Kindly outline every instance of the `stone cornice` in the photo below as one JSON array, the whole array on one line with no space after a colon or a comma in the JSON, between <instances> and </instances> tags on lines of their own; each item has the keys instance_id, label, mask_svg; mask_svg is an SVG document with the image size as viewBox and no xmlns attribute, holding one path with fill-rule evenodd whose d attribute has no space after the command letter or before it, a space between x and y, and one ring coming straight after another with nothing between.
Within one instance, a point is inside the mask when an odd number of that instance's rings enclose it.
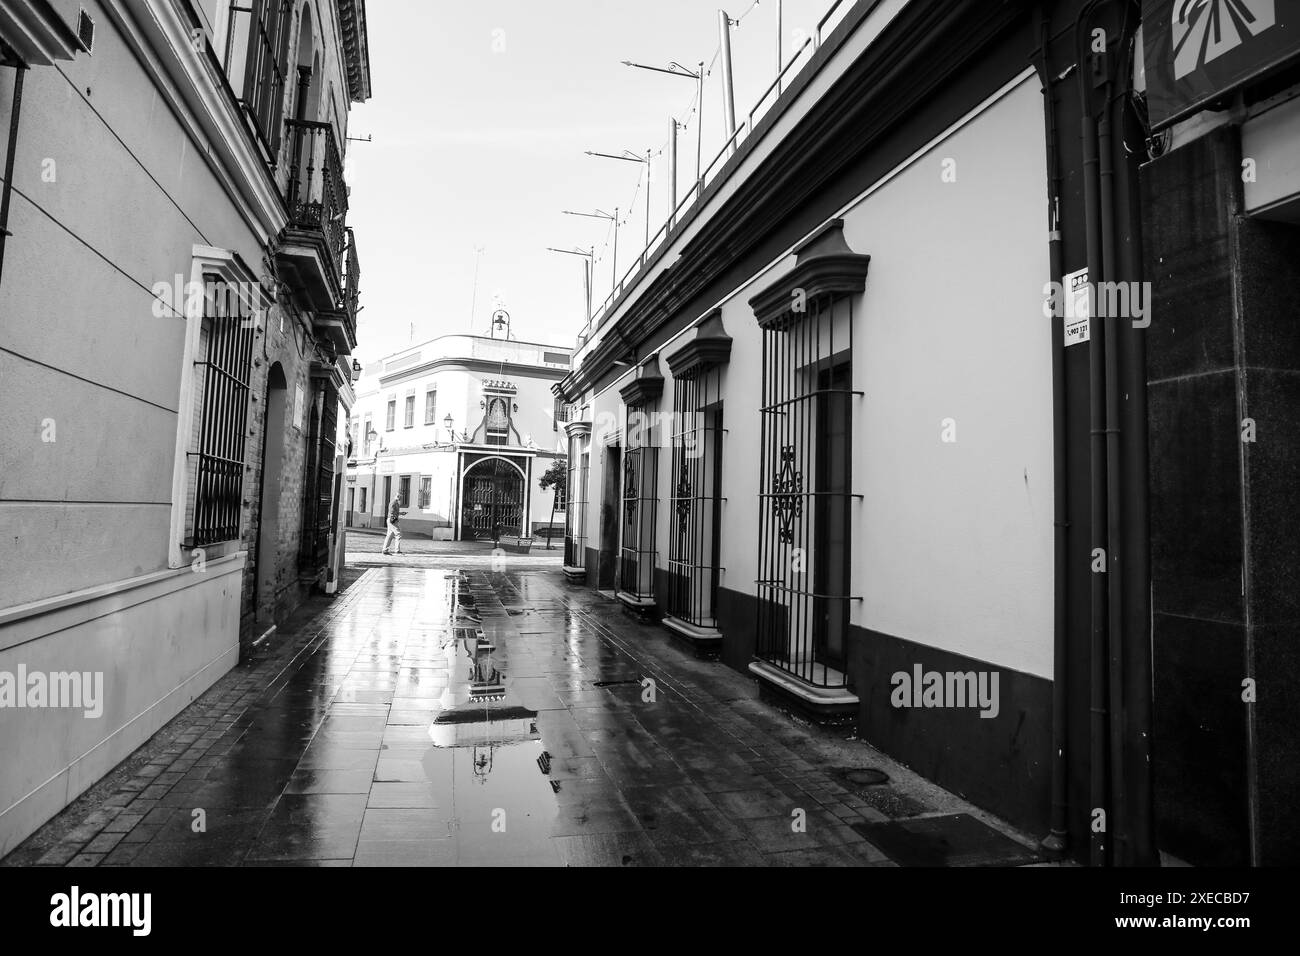
<instances>
[{"instance_id":1,"label":"stone cornice","mask_svg":"<svg viewBox=\"0 0 1300 956\"><path fill-rule=\"evenodd\" d=\"M639 366L635 377L620 389L619 393L625 405L630 407L657 402L663 392L664 380L658 365L658 356L651 356L643 365Z\"/></svg>"},{"instance_id":2,"label":"stone cornice","mask_svg":"<svg viewBox=\"0 0 1300 956\"><path fill-rule=\"evenodd\" d=\"M719 365L729 362L732 340L723 327L721 309L714 309L697 324L694 337L665 359L674 379L690 378Z\"/></svg>"},{"instance_id":3,"label":"stone cornice","mask_svg":"<svg viewBox=\"0 0 1300 956\"><path fill-rule=\"evenodd\" d=\"M764 330L783 330L815 308L827 303L837 296L856 294L864 291L871 256L854 253L843 237L843 219L834 219L795 249L796 263L793 269L748 300L759 325Z\"/></svg>"}]
</instances>

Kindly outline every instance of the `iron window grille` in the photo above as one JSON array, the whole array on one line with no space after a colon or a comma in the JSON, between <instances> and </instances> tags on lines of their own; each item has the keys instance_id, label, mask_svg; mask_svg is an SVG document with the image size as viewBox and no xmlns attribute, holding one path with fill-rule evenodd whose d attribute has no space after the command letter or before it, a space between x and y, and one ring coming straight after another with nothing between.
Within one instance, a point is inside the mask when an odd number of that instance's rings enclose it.
<instances>
[{"instance_id":1,"label":"iron window grille","mask_svg":"<svg viewBox=\"0 0 1300 956\"><path fill-rule=\"evenodd\" d=\"M194 450L187 455L192 508L188 516L185 544L193 548L235 539L240 536L247 418L254 324L248 320L251 305L242 299L239 286L215 274L205 274L199 352L204 358L196 362L195 405L199 412L195 419Z\"/></svg>"},{"instance_id":2,"label":"iron window grille","mask_svg":"<svg viewBox=\"0 0 1300 956\"><path fill-rule=\"evenodd\" d=\"M721 367L729 358L731 340L722 327L720 310L715 310L700 323L693 338L667 360L674 380L671 452L667 614L672 618L699 628L717 629L716 604L721 575L722 482L723 409L721 395Z\"/></svg>"},{"instance_id":3,"label":"iron window grille","mask_svg":"<svg viewBox=\"0 0 1300 956\"><path fill-rule=\"evenodd\" d=\"M399 476L399 503L401 508L405 509L409 508L410 504L411 476Z\"/></svg>"},{"instance_id":4,"label":"iron window grille","mask_svg":"<svg viewBox=\"0 0 1300 956\"><path fill-rule=\"evenodd\" d=\"M584 569L588 537L587 530L587 502L590 468L590 452L583 447L586 442L585 437L573 434L573 427L568 429L570 436L566 483L566 516L564 565L571 569Z\"/></svg>"},{"instance_id":5,"label":"iron window grille","mask_svg":"<svg viewBox=\"0 0 1300 956\"><path fill-rule=\"evenodd\" d=\"M429 509L431 500L431 477L427 477L420 478L419 499L419 509L424 510Z\"/></svg>"},{"instance_id":6,"label":"iron window grille","mask_svg":"<svg viewBox=\"0 0 1300 956\"><path fill-rule=\"evenodd\" d=\"M759 528L756 656L808 684L823 687L848 687L846 656L851 604L861 599L850 592L853 503L851 464L853 397L863 393L852 388L853 294L863 290L869 257L853 253L844 242L839 220L830 223L799 249L792 274L750 300L762 331Z\"/></svg>"},{"instance_id":7,"label":"iron window grille","mask_svg":"<svg viewBox=\"0 0 1300 956\"><path fill-rule=\"evenodd\" d=\"M367 488L361 487L359 490L359 504L358 511L363 514L367 513Z\"/></svg>"},{"instance_id":8,"label":"iron window grille","mask_svg":"<svg viewBox=\"0 0 1300 956\"><path fill-rule=\"evenodd\" d=\"M657 356L638 368L637 377L620 391L626 409L625 450L623 457L622 503L622 525L620 539L619 590L629 597L643 602L653 600L655 567L657 560L656 539L657 511L659 500L658 477L658 430L649 413L652 404L657 404L663 388L663 379L658 367Z\"/></svg>"}]
</instances>

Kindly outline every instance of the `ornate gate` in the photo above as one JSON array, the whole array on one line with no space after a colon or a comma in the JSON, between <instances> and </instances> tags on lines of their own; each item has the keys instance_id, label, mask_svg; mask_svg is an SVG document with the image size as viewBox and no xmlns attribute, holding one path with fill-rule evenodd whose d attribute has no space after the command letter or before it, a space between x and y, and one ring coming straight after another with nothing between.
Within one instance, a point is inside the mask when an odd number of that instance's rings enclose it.
<instances>
[{"instance_id":1,"label":"ornate gate","mask_svg":"<svg viewBox=\"0 0 1300 956\"><path fill-rule=\"evenodd\" d=\"M461 538L468 540L493 540L498 537L524 536L524 485L521 471L501 458L488 458L475 463L466 471L462 483L462 495Z\"/></svg>"}]
</instances>

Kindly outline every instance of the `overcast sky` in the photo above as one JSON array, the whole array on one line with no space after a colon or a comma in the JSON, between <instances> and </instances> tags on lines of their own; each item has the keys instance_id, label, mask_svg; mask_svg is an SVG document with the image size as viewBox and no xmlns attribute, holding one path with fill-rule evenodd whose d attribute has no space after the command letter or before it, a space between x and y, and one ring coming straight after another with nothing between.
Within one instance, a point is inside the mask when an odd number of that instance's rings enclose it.
<instances>
[{"instance_id":1,"label":"overcast sky","mask_svg":"<svg viewBox=\"0 0 1300 956\"><path fill-rule=\"evenodd\" d=\"M373 99L353 109L349 136L373 136L373 143L349 143L350 223L356 230L362 273L358 355L364 362L441 334L485 331L497 297L510 314L517 339L572 345L583 321L582 258L546 252L546 247L594 247L599 257L592 299L599 303L610 290L609 223L563 215L562 210L620 209L619 272L625 271L644 244L645 220L640 164L588 157L584 151L658 150L666 144L673 115L691 126L679 136L679 199L695 174L695 82L622 66L623 59L664 66L674 59L691 68L713 60L719 41L717 0L371 0L367 4ZM737 119L742 121L776 73L776 0L729 0L728 14L744 18L732 34ZM834 0L784 0L782 33L787 58ZM716 154L723 140L720 61L704 85L704 164ZM652 234L667 216L666 156L656 158L651 180ZM475 248L482 247L475 298Z\"/></svg>"}]
</instances>

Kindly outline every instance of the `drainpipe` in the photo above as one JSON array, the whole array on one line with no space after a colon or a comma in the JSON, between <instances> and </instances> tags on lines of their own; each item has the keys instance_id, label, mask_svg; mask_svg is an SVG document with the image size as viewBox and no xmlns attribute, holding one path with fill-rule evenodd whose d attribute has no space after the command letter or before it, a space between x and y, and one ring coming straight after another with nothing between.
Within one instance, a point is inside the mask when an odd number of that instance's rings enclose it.
<instances>
[{"instance_id":1,"label":"drainpipe","mask_svg":"<svg viewBox=\"0 0 1300 956\"><path fill-rule=\"evenodd\" d=\"M1090 721L1089 800L1090 863L1102 867L1107 858L1107 836L1093 829L1093 815L1099 810L1108 811L1106 773L1107 718L1105 688L1106 662L1107 581L1104 574L1094 570L1091 575L1090 615L1091 619L1089 698ZM1088 279L1094 291L1102 278L1102 257L1099 215L1099 179L1098 132L1093 115L1091 88L1094 79L1084 22L1100 0L1090 0L1078 13L1075 32L1081 112L1081 134L1083 145L1083 180ZM1095 295L1090 297L1089 375L1090 389L1090 553L1106 542L1106 507L1104 327L1096 321L1097 304ZM1090 566L1096 563L1095 554L1090 554Z\"/></svg>"},{"instance_id":2,"label":"drainpipe","mask_svg":"<svg viewBox=\"0 0 1300 956\"><path fill-rule=\"evenodd\" d=\"M20 61L14 64L15 74L13 96L5 165L3 189L0 193L0 278L2 278L6 240L10 234L7 229L13 185L13 174L24 78L27 66Z\"/></svg>"},{"instance_id":3,"label":"drainpipe","mask_svg":"<svg viewBox=\"0 0 1300 956\"><path fill-rule=\"evenodd\" d=\"M1105 347L1106 479L1107 533L1107 621L1109 721L1109 772L1111 807L1107 822L1112 838L1111 854L1112 864L1126 860L1127 832L1124 761L1125 711L1123 696L1123 586L1121 554L1123 544L1120 422L1118 317L1108 307L1103 318ZM1102 111L1098 127L1098 147L1100 155L1100 226L1103 255L1103 275L1107 281L1118 281L1114 208L1114 164L1111 115L1113 106L1108 56ZM1102 298L1099 294L1097 300L1099 308Z\"/></svg>"},{"instance_id":4,"label":"drainpipe","mask_svg":"<svg viewBox=\"0 0 1300 956\"><path fill-rule=\"evenodd\" d=\"M1068 845L1067 761L1066 756L1068 708L1068 540L1067 397L1065 352L1063 323L1053 314L1051 332L1053 403L1054 562L1053 679L1051 781L1051 805L1049 831L1039 845L1053 859L1063 858ZM1038 69L1043 86L1047 163L1049 182L1049 277L1054 289L1060 289L1063 273L1063 251L1059 220L1059 203L1061 179L1058 151L1058 130L1048 55L1050 18L1044 14L1041 6L1036 6L1040 37Z\"/></svg>"},{"instance_id":5,"label":"drainpipe","mask_svg":"<svg viewBox=\"0 0 1300 956\"><path fill-rule=\"evenodd\" d=\"M1158 865L1158 854L1155 847L1151 752L1152 707L1150 565L1150 545L1148 511L1148 450L1145 331L1139 328L1123 329L1126 362L1121 367L1122 385L1126 398L1125 423L1128 439L1122 466L1125 523L1130 537L1130 552L1125 575L1127 632L1134 636L1128 650L1123 678L1126 704L1128 790L1130 819L1124 829L1129 841L1130 863L1141 866ZM1120 256L1126 275L1138 280L1144 275L1141 227L1141 199L1135 176L1118 181L1117 223L1120 235L1129 237ZM1119 130L1125 131L1124 119L1132 117L1118 97ZM1131 63L1124 76L1125 85L1131 81ZM1153 308L1148 297L1145 307Z\"/></svg>"}]
</instances>

